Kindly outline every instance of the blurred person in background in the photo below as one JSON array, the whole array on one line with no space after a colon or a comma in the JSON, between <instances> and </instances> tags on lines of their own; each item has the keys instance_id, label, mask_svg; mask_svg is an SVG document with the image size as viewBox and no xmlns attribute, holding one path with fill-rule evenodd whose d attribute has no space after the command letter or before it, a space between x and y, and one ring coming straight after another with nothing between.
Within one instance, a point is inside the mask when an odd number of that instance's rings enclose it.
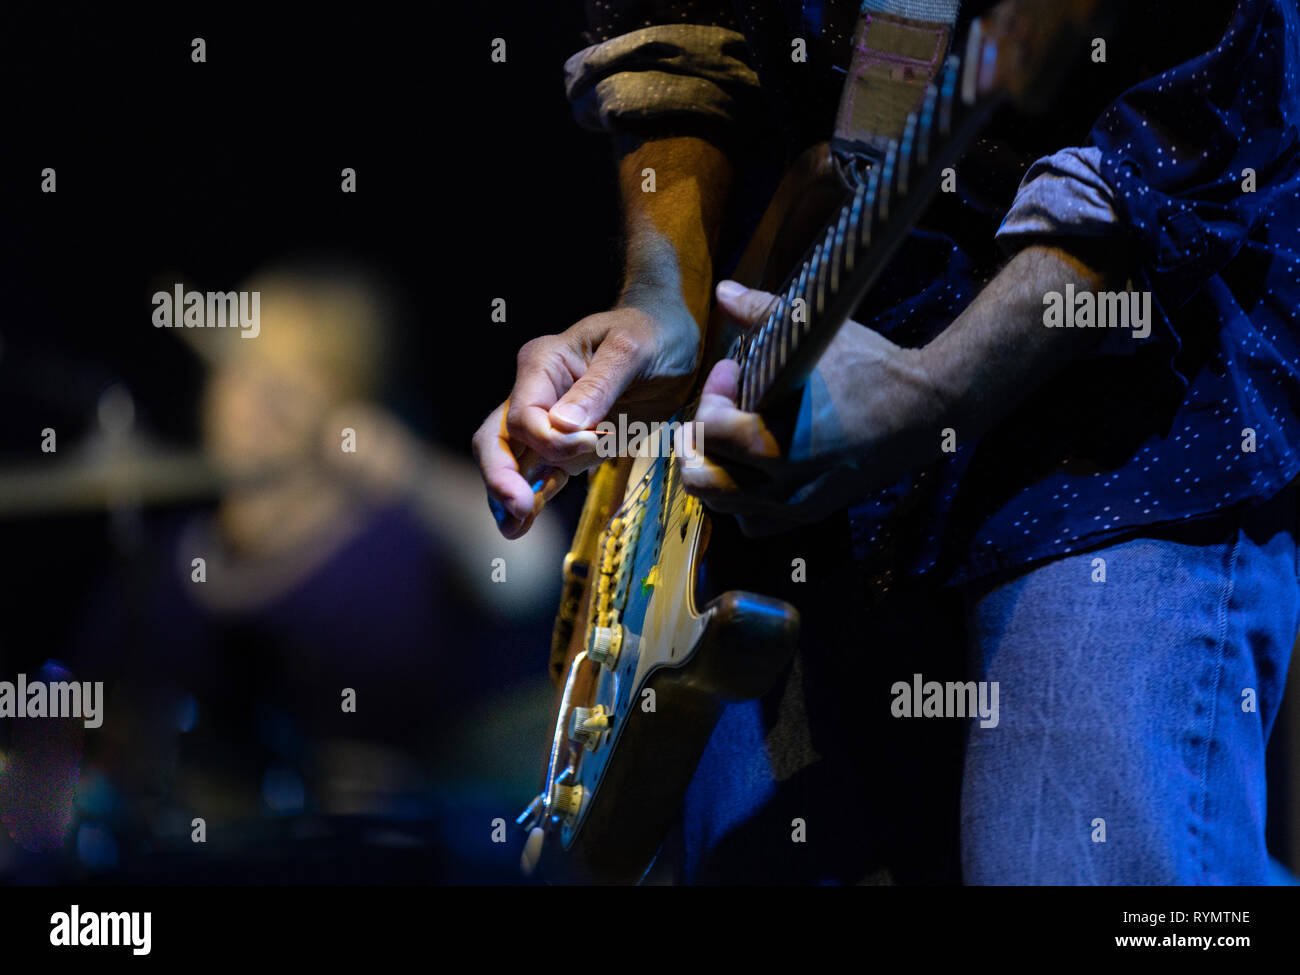
<instances>
[{"instance_id":1,"label":"blurred person in background","mask_svg":"<svg viewBox=\"0 0 1300 975\"><path fill-rule=\"evenodd\" d=\"M422 442L377 401L391 349L392 308L370 279L352 270L308 265L269 271L244 285L260 295L260 334L246 339L234 329L185 328L180 333L212 368L200 407L203 449L221 487L215 509L175 513L150 526L140 558L112 572L93 599L69 663L80 679L107 682L105 726L89 741L78 800L82 822L76 847L83 867L149 878L201 880L221 863L231 879L384 879L513 880L515 852L491 841L493 818L507 815L533 783L535 755L517 743L539 741L549 701L538 637L555 605L565 537L548 515L522 543L501 541L470 462ZM160 866L132 854L164 845L174 854ZM192 844L195 818L204 819L208 842ZM337 825L351 821L368 824L361 833ZM394 823L416 824L412 833L386 828ZM396 851L390 864L375 847Z\"/></svg>"}]
</instances>

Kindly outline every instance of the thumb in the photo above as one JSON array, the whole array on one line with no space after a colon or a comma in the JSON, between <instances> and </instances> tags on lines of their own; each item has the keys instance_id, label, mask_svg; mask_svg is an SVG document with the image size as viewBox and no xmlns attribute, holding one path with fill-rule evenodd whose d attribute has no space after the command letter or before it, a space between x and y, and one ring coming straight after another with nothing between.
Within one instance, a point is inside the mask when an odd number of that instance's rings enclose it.
<instances>
[{"instance_id":1,"label":"thumb","mask_svg":"<svg viewBox=\"0 0 1300 975\"><path fill-rule=\"evenodd\" d=\"M569 433L590 428L603 419L626 389L639 368L635 347L628 343L605 341L598 346L585 372L548 412L552 425L560 431Z\"/></svg>"},{"instance_id":2,"label":"thumb","mask_svg":"<svg viewBox=\"0 0 1300 975\"><path fill-rule=\"evenodd\" d=\"M717 285L716 292L719 305L739 324L746 329L762 324L770 313L776 301L776 296L764 291L748 288L734 281L724 280Z\"/></svg>"}]
</instances>

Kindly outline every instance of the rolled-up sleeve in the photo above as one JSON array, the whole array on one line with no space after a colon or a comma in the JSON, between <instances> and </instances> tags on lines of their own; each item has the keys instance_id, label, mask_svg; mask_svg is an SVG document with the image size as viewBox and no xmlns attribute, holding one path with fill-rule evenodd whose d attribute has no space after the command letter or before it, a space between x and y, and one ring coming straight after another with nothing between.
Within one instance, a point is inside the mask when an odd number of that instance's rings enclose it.
<instances>
[{"instance_id":1,"label":"rolled-up sleeve","mask_svg":"<svg viewBox=\"0 0 1300 975\"><path fill-rule=\"evenodd\" d=\"M756 109L759 93L759 79L750 66L744 36L734 29L715 25L677 24L644 27L593 45L572 56L565 64L566 91L578 123L588 128L614 132L664 130L680 125L703 126L721 134L744 122Z\"/></svg>"},{"instance_id":2,"label":"rolled-up sleeve","mask_svg":"<svg viewBox=\"0 0 1300 975\"><path fill-rule=\"evenodd\" d=\"M1012 249L1045 239L1076 238L1104 238L1123 232L1115 209L1114 192L1101 174L1101 150L1095 147L1065 149L1036 161L1027 171L1014 200L997 233L997 240L1005 248Z\"/></svg>"},{"instance_id":3,"label":"rolled-up sleeve","mask_svg":"<svg viewBox=\"0 0 1300 975\"><path fill-rule=\"evenodd\" d=\"M1300 70L1300 16L1290 0L1238 0L1220 41L1210 49L1127 90L1106 109L1091 129L1086 147L1065 150L1039 160L1029 170L998 232L999 243L1012 250L1038 239L1101 238L1125 257L1134 290L1152 293L1151 341L1167 347L1171 365L1186 384L1180 353L1188 333L1196 335L1199 348L1209 341L1236 342L1236 333L1213 340L1210 334L1232 321L1242 328L1262 328L1284 308L1292 319L1298 293L1296 275L1287 272L1300 248L1300 105L1296 79ZM1108 353L1139 347L1116 340L1102 350Z\"/></svg>"}]
</instances>

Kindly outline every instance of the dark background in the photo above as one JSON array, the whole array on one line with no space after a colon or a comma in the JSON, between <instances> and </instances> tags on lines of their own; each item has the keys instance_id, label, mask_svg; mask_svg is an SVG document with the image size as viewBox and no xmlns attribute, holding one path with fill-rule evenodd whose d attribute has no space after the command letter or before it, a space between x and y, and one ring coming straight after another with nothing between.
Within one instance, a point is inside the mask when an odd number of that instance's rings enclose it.
<instances>
[{"instance_id":1,"label":"dark background","mask_svg":"<svg viewBox=\"0 0 1300 975\"><path fill-rule=\"evenodd\" d=\"M151 326L151 294L175 280L199 290L228 290L267 264L305 259L343 260L379 272L402 304L395 353L381 400L420 435L467 458L472 432L509 391L517 348L534 335L557 331L611 303L619 273L611 150L603 137L577 129L564 96L562 62L585 45L581 4L516 3L346 8L212 5L124 9L95 4L8 6L0 34L0 471L41 463L41 429L56 428L61 459L93 435L100 396L120 383L134 398L137 431L161 447L193 447L205 368L177 334ZM33 674L45 659L62 657L86 625L83 613L105 581L125 573L119 526L103 511L0 517L0 672ZM513 632L505 620L491 641L456 648L478 671L459 678L484 694L544 675L550 624ZM406 877L369 864L357 836L345 835L334 848L303 849L297 869L259 862L241 865L239 879L315 880L315 860L356 859L331 875L376 880ZM513 867L498 875L479 866L425 866L423 876L462 881L519 879ZM20 879L62 879L29 858L18 865ZM572 489L556 504L563 521L573 521L582 493ZM145 529L183 511L154 505L143 512ZM340 192L342 168L357 170L357 193ZM507 63L489 60L493 37L507 41ZM507 300L508 323L491 322L492 300ZM163 879L194 879L184 863L165 867ZM44 167L57 171L57 193L39 190ZM191 62L191 40L207 41L207 63ZM512 746L543 755L541 738ZM273 848L278 838L258 835L248 843Z\"/></svg>"},{"instance_id":2,"label":"dark background","mask_svg":"<svg viewBox=\"0 0 1300 975\"><path fill-rule=\"evenodd\" d=\"M164 442L193 443L202 371L185 344L148 321L157 280L185 280L200 289L227 289L267 262L316 255L354 258L385 272L398 286L407 311L397 366L385 399L416 431L466 454L473 431L509 390L518 345L609 305L618 275L611 155L605 139L574 126L563 92L562 61L583 46L581 5L516 2L392 10L210 6L145 14L92 5L21 9L4 29L0 225L0 462L39 460L40 429L54 426L62 449L86 434L102 391L120 380L133 392L138 427ZM75 621L69 612L105 558L106 519L93 515L0 523L6 559L0 574L0 619L31 624L28 637L2 647L9 670L40 663ZM507 40L507 63L489 61L490 39ZM40 193L40 172L56 168L58 193ZM358 192L339 192L343 167L356 168ZM191 38L207 40L207 64L191 63ZM508 323L490 322L491 301L507 299Z\"/></svg>"}]
</instances>

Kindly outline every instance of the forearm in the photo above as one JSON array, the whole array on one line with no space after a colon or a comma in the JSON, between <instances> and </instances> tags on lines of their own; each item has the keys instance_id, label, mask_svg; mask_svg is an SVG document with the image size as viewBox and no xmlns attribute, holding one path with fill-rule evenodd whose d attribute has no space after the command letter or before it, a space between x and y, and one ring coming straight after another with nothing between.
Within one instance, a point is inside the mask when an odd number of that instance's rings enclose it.
<instances>
[{"instance_id":1,"label":"forearm","mask_svg":"<svg viewBox=\"0 0 1300 975\"><path fill-rule=\"evenodd\" d=\"M678 295L701 328L707 319L713 281L713 250L717 243L733 169L726 155L711 143L698 137L681 136L624 143L619 164L619 182L623 205L626 240L625 277L620 304L638 306L663 299L665 295ZM653 170L653 191L647 191L647 170Z\"/></svg>"},{"instance_id":2,"label":"forearm","mask_svg":"<svg viewBox=\"0 0 1300 975\"><path fill-rule=\"evenodd\" d=\"M1048 328L1043 324L1044 294L1064 291L1070 283L1078 291L1101 291L1108 275L1090 262L1059 248L1033 245L1019 252L951 325L915 354L930 396L916 400L916 411L923 427L953 427L965 441L979 436L1018 406L1032 392L1070 362L1085 355L1106 331L1098 328Z\"/></svg>"}]
</instances>

